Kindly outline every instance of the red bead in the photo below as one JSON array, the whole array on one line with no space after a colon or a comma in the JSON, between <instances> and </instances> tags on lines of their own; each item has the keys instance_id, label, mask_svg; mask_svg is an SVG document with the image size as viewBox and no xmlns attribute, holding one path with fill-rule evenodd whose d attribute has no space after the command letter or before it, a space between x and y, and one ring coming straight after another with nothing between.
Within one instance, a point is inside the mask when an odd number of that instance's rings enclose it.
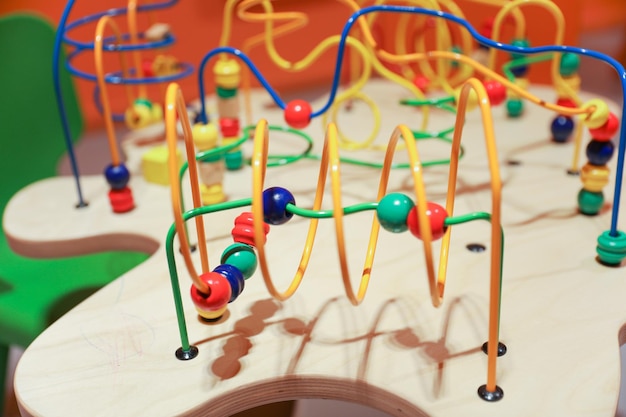
<instances>
[{"instance_id":1,"label":"red bead","mask_svg":"<svg viewBox=\"0 0 626 417\"><path fill-rule=\"evenodd\" d=\"M448 214L444 208L438 204L432 202L428 202L427 205L426 213L429 219L430 223L433 241L441 238L444 234L447 228L445 225L445 220L448 216ZM417 211L417 205L410 210L407 220L407 223L410 231L413 235L422 240L419 224L419 219Z\"/></svg>"},{"instance_id":2,"label":"red bead","mask_svg":"<svg viewBox=\"0 0 626 417\"><path fill-rule=\"evenodd\" d=\"M151 60L143 60L141 64L143 75L145 77L153 77L155 76L153 68L153 61Z\"/></svg>"},{"instance_id":3,"label":"red bead","mask_svg":"<svg viewBox=\"0 0 626 417\"><path fill-rule=\"evenodd\" d=\"M574 108L576 107L576 103L572 99L564 97L560 97L559 99L558 97L556 104L559 106L570 108Z\"/></svg>"},{"instance_id":4,"label":"red bead","mask_svg":"<svg viewBox=\"0 0 626 417\"><path fill-rule=\"evenodd\" d=\"M220 118L219 121L220 129L222 136L227 138L230 137L237 137L239 134L240 126L239 119L235 118Z\"/></svg>"},{"instance_id":5,"label":"red bead","mask_svg":"<svg viewBox=\"0 0 626 417\"><path fill-rule=\"evenodd\" d=\"M619 120L614 113L610 112L607 122L602 126L598 128L593 129L589 129L592 138L599 141L607 141L611 139L615 135L619 128Z\"/></svg>"},{"instance_id":6,"label":"red bead","mask_svg":"<svg viewBox=\"0 0 626 417\"><path fill-rule=\"evenodd\" d=\"M195 285L192 285L190 291L191 299L198 310L210 312L219 310L228 304L232 294L232 290L228 279L218 272L209 272L202 274L199 278L208 286L208 293L201 292Z\"/></svg>"},{"instance_id":7,"label":"red bead","mask_svg":"<svg viewBox=\"0 0 626 417\"><path fill-rule=\"evenodd\" d=\"M289 126L295 129L301 129L307 127L310 123L312 111L311 105L306 101L297 99L290 102L286 105L284 112L284 119Z\"/></svg>"},{"instance_id":8,"label":"red bead","mask_svg":"<svg viewBox=\"0 0 626 417\"><path fill-rule=\"evenodd\" d=\"M495 106L499 105L505 101L507 96L506 89L501 83L495 80L487 80L483 83L492 106Z\"/></svg>"},{"instance_id":9,"label":"red bead","mask_svg":"<svg viewBox=\"0 0 626 417\"><path fill-rule=\"evenodd\" d=\"M430 85L430 81L426 76L422 75L416 75L413 80L413 84L421 91L423 92L427 90L428 89Z\"/></svg>"},{"instance_id":10,"label":"red bead","mask_svg":"<svg viewBox=\"0 0 626 417\"><path fill-rule=\"evenodd\" d=\"M116 213L124 213L129 211L134 208L134 202L132 192L129 187L125 187L120 189L111 189L108 194L109 199L113 210Z\"/></svg>"},{"instance_id":11,"label":"red bead","mask_svg":"<svg viewBox=\"0 0 626 417\"><path fill-rule=\"evenodd\" d=\"M491 39L492 37L493 27L495 19L494 17L489 17L483 21L482 25L479 31L480 34L485 37Z\"/></svg>"},{"instance_id":12,"label":"red bead","mask_svg":"<svg viewBox=\"0 0 626 417\"><path fill-rule=\"evenodd\" d=\"M243 243L251 246L255 245L254 237L253 220L253 216L251 212L244 212L235 219L234 224L235 225L231 232L234 242ZM266 237L269 232L269 224L263 223L264 238L264 242L266 241Z\"/></svg>"}]
</instances>

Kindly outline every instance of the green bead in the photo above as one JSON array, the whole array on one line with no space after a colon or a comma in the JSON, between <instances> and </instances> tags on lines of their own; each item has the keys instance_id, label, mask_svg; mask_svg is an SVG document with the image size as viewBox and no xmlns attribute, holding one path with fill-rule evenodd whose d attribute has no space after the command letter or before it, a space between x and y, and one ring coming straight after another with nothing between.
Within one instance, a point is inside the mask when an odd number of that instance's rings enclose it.
<instances>
[{"instance_id":1,"label":"green bead","mask_svg":"<svg viewBox=\"0 0 626 417\"><path fill-rule=\"evenodd\" d=\"M507 113L509 117L518 117L522 114L523 110L523 103L521 99L508 99L506 103L506 105Z\"/></svg>"},{"instance_id":2,"label":"green bead","mask_svg":"<svg viewBox=\"0 0 626 417\"><path fill-rule=\"evenodd\" d=\"M152 109L152 104L150 100L143 98L139 98L134 100L134 104L137 105L142 105L150 109Z\"/></svg>"},{"instance_id":3,"label":"green bead","mask_svg":"<svg viewBox=\"0 0 626 417\"><path fill-rule=\"evenodd\" d=\"M245 279L250 278L256 270L257 266L257 256L252 247L246 244L240 243L234 243L226 248L222 254L220 262L224 264L232 265L241 271Z\"/></svg>"},{"instance_id":4,"label":"green bead","mask_svg":"<svg viewBox=\"0 0 626 417\"><path fill-rule=\"evenodd\" d=\"M517 47L522 47L526 48L530 47L530 43L529 43L528 39L524 38L520 39L516 39L512 40L511 45ZM527 55L524 54L514 53L511 53L511 57L513 60L521 58Z\"/></svg>"},{"instance_id":5,"label":"green bead","mask_svg":"<svg viewBox=\"0 0 626 417\"><path fill-rule=\"evenodd\" d=\"M243 164L243 155L241 150L235 150L237 151L232 151L225 154L224 156L226 167L230 171L237 170L241 168Z\"/></svg>"},{"instance_id":6,"label":"green bead","mask_svg":"<svg viewBox=\"0 0 626 417\"><path fill-rule=\"evenodd\" d=\"M580 212L586 215L593 215L597 214L600 210L604 202L604 197L602 192L593 192L583 189L581 189L578 194L578 204Z\"/></svg>"},{"instance_id":7,"label":"green bead","mask_svg":"<svg viewBox=\"0 0 626 417\"><path fill-rule=\"evenodd\" d=\"M564 53L561 57L559 69L560 75L565 77L570 76L574 74L578 71L580 64L580 58L578 54L572 53Z\"/></svg>"},{"instance_id":8,"label":"green bead","mask_svg":"<svg viewBox=\"0 0 626 417\"><path fill-rule=\"evenodd\" d=\"M399 233L408 230L407 219L409 212L414 206L414 202L406 195L399 193L392 193L383 197L379 202L376 211L378 219L381 225L386 230L395 233Z\"/></svg>"},{"instance_id":9,"label":"green bead","mask_svg":"<svg viewBox=\"0 0 626 417\"><path fill-rule=\"evenodd\" d=\"M216 89L217 96L221 98L229 98L234 97L237 93L237 89L228 89L221 87L217 86Z\"/></svg>"},{"instance_id":10,"label":"green bead","mask_svg":"<svg viewBox=\"0 0 626 417\"><path fill-rule=\"evenodd\" d=\"M454 45L451 49L451 52L458 54L462 54L462 50L458 45ZM451 63L451 65L453 68L457 68L459 66L459 62L455 60L454 59Z\"/></svg>"},{"instance_id":11,"label":"green bead","mask_svg":"<svg viewBox=\"0 0 626 417\"><path fill-rule=\"evenodd\" d=\"M605 231L598 237L596 250L599 259L602 263L610 265L619 265L626 257L626 233L618 230L616 236L611 235L609 231Z\"/></svg>"}]
</instances>

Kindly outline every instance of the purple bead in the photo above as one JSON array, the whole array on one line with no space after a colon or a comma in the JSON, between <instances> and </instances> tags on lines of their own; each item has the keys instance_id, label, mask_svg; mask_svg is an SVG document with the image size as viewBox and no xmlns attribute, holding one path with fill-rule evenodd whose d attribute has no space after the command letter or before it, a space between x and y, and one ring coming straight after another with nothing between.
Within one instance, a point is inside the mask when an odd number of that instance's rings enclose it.
<instances>
[{"instance_id":1,"label":"purple bead","mask_svg":"<svg viewBox=\"0 0 626 417\"><path fill-rule=\"evenodd\" d=\"M574 122L572 118L568 116L559 115L553 119L551 126L551 131L553 140L560 143L566 142L570 136L574 128Z\"/></svg>"},{"instance_id":2,"label":"purple bead","mask_svg":"<svg viewBox=\"0 0 626 417\"><path fill-rule=\"evenodd\" d=\"M244 276L240 270L236 267L232 265L228 264L222 264L215 267L213 271L218 273L225 277L228 281L231 287L231 297L229 303L234 301L242 292L244 288L245 282Z\"/></svg>"},{"instance_id":3,"label":"purple bead","mask_svg":"<svg viewBox=\"0 0 626 417\"><path fill-rule=\"evenodd\" d=\"M264 221L269 224L276 225L284 224L292 218L293 214L286 210L287 204L295 205L295 199L291 192L281 187L272 187L263 191L263 205Z\"/></svg>"},{"instance_id":4,"label":"purple bead","mask_svg":"<svg viewBox=\"0 0 626 417\"><path fill-rule=\"evenodd\" d=\"M127 186L130 178L130 173L124 164L120 163L119 165L115 166L111 164L106 167L104 173L107 181L111 188L117 190L122 189Z\"/></svg>"},{"instance_id":5,"label":"purple bead","mask_svg":"<svg viewBox=\"0 0 626 417\"><path fill-rule=\"evenodd\" d=\"M586 148L586 155L588 159L590 164L598 166L602 166L606 164L611 158L613 154L615 146L612 141L591 140Z\"/></svg>"}]
</instances>

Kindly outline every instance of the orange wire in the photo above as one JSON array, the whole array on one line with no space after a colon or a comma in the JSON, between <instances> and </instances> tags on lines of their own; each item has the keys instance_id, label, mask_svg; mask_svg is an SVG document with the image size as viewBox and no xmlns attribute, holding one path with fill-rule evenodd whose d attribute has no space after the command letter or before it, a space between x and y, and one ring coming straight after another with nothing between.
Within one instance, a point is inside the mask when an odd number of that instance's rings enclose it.
<instances>
[{"instance_id":1,"label":"orange wire","mask_svg":"<svg viewBox=\"0 0 626 417\"><path fill-rule=\"evenodd\" d=\"M104 30L108 24L113 31L116 37L117 43L121 43L121 33L118 27L110 16L103 16L97 22L94 41L94 56L96 77L101 96L105 125L112 164L117 167L121 162L114 129L109 99L103 69L103 56ZM127 76L125 57L123 53L119 55L123 77ZM128 86L126 86L127 97L132 105L132 95Z\"/></svg>"},{"instance_id":2,"label":"orange wire","mask_svg":"<svg viewBox=\"0 0 626 417\"><path fill-rule=\"evenodd\" d=\"M197 208L202 206L198 177L197 165L195 157L195 150L192 137L192 132L187 113L184 99L179 84L171 83L166 90L165 117L166 139L169 153L168 162L168 167L172 204L176 230L178 235L185 264L194 284L200 292L209 293L206 283L200 280L192 261L182 214L181 193L179 178L179 168L176 157L177 153L176 143L178 138L177 127L177 113L182 126L191 185L193 205ZM200 253L202 270L204 274L209 271L209 267L203 216L196 216L195 220L197 232L198 246Z\"/></svg>"}]
</instances>

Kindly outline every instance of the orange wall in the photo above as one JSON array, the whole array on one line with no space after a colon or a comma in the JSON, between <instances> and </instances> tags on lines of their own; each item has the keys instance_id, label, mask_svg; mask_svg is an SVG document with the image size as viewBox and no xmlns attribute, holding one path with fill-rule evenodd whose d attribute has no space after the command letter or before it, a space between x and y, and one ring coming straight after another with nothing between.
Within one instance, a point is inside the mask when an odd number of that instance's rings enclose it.
<instances>
[{"instance_id":1,"label":"orange wall","mask_svg":"<svg viewBox=\"0 0 626 417\"><path fill-rule=\"evenodd\" d=\"M217 45L221 29L223 0L183 0L166 11L156 11L156 21L169 23L178 42L165 53L175 55L179 60L188 62L197 67L205 53ZM276 40L277 49L288 59L297 60L305 56L321 39L341 31L351 10L337 2L310 0L285 0L271 2L277 10L299 10L308 13L309 22L307 27L286 37ZM336 51L332 49L306 71L298 73L286 73L275 68L261 48L256 48L250 55L253 61L259 66L272 85L282 94L306 88L312 85L329 84L334 68ZM34 11L43 15L56 25L60 19L65 3L61 0L3 0L0 4L0 14L22 10ZM548 14L532 6L528 20L529 37L533 45L553 43L554 26ZM78 78L77 83L80 101L89 127L101 126L102 122L93 102L93 83ZM120 0L95 1L77 0L68 21L111 8L124 7L126 3ZM576 0L556 0L567 18L565 44L575 44L579 26L578 6ZM478 4L471 0L459 0L459 4L475 26L479 27L485 17L494 15L496 10L492 7ZM231 45L240 47L245 39L260 32L261 24L235 21ZM112 97L114 111L123 112L127 104L123 90L112 86L108 91ZM197 98L197 75L180 81L187 100ZM89 24L71 32L70 37L85 41L93 40L95 24ZM92 55L87 53L75 61L78 67L93 74ZM157 102L162 95L162 88L153 88L151 98ZM205 76L208 92L211 87L212 74L208 70ZM124 28L126 23L120 18L117 22ZM538 27L545 29L539 32L531 29ZM116 69L116 63L110 63L112 69Z\"/></svg>"}]
</instances>

